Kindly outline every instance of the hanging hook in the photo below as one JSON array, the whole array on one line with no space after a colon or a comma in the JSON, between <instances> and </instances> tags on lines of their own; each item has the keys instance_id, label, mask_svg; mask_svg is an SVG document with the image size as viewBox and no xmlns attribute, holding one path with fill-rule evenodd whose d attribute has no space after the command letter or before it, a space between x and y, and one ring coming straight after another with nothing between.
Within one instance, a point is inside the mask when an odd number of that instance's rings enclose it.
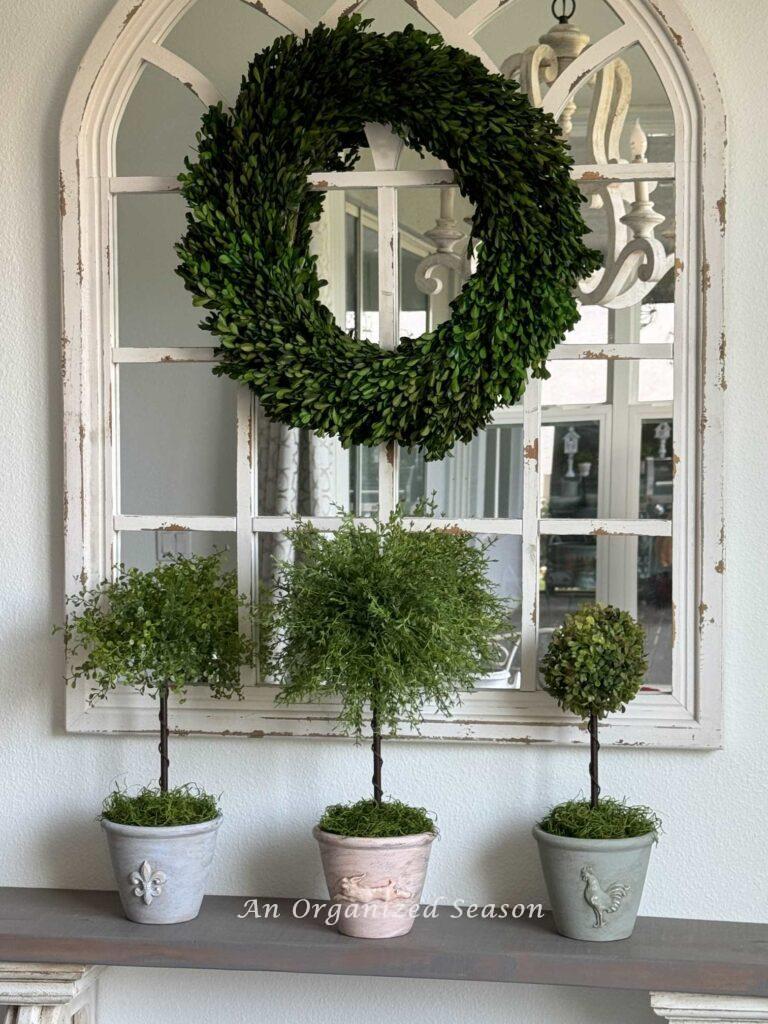
<instances>
[{"instance_id":1,"label":"hanging hook","mask_svg":"<svg viewBox=\"0 0 768 1024\"><path fill-rule=\"evenodd\" d=\"M557 19L560 24L567 24L574 15L576 8L576 0L552 0L551 7L552 14ZM558 14L558 6L560 11Z\"/></svg>"}]
</instances>

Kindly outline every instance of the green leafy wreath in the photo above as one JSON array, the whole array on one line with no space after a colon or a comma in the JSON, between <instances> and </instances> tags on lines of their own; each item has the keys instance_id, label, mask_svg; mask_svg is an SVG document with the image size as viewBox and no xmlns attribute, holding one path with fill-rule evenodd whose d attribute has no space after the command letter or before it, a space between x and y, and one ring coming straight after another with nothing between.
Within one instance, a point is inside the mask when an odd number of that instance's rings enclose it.
<instances>
[{"instance_id":1,"label":"green leafy wreath","mask_svg":"<svg viewBox=\"0 0 768 1024\"><path fill-rule=\"evenodd\" d=\"M344 445L395 443L421 448L427 459L441 459L458 440L469 441L489 420L496 406L516 402L525 388L527 373L546 378L545 357L579 318L572 290L601 263L599 254L585 245L580 192L569 176L571 160L554 119L529 103L516 84L488 72L479 59L413 27L387 35L366 31L368 23L354 16L341 18L334 29L321 25L303 37L284 36L253 58L233 110L211 107L203 117L196 162L188 160L179 180L188 206L186 233L176 247L181 262L178 271L196 304L211 311L201 326L218 337L216 372L249 384L269 417L289 425L339 437ZM345 333L319 299L321 283L310 250L311 228L322 212L323 194L311 191L306 180L310 172L351 170L365 141L364 122L387 123L413 149L429 152L452 168L459 190L475 204L472 235L479 242L476 272L451 304L452 318L417 339L403 339L393 352Z\"/></svg>"}]
</instances>

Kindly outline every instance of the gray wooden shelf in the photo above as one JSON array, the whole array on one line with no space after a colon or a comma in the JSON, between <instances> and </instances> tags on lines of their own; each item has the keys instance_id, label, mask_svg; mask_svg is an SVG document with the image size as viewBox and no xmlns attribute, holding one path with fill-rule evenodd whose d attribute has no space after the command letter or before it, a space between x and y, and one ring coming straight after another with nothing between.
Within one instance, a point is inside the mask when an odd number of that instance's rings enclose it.
<instances>
[{"instance_id":1,"label":"gray wooden shelf","mask_svg":"<svg viewBox=\"0 0 768 1024\"><path fill-rule=\"evenodd\" d=\"M641 917L631 939L612 943L578 942L555 935L549 917L536 921L456 918L451 908L442 907L435 919L418 918L410 935L392 940L357 940L345 937L320 921L296 918L292 913L293 900L258 900L279 905L279 919L241 918L245 897L208 896L196 921L174 926L143 926L126 921L114 892L0 887L0 961L265 971L591 986L605 988L768 996L768 925Z\"/></svg>"}]
</instances>

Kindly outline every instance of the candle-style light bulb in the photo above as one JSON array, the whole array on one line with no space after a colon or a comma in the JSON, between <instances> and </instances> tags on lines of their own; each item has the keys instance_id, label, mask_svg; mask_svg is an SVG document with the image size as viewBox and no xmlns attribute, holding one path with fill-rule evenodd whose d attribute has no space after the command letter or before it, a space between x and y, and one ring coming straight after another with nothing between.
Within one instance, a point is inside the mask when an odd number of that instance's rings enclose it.
<instances>
[{"instance_id":1,"label":"candle-style light bulb","mask_svg":"<svg viewBox=\"0 0 768 1024\"><path fill-rule=\"evenodd\" d=\"M637 119L630 133L629 140L629 146L634 162L642 163L647 162L646 156L648 145L648 139L638 119Z\"/></svg>"},{"instance_id":2,"label":"candle-style light bulb","mask_svg":"<svg viewBox=\"0 0 768 1024\"><path fill-rule=\"evenodd\" d=\"M635 163L647 163L646 155L648 144L648 140L638 118L630 132L629 141L630 152ZM650 193L649 183L645 181L636 181L634 185L635 202L634 207L636 213L642 207L649 207ZM642 215L637 225L631 225L637 236L651 237L645 226ZM631 222L625 220L625 224Z\"/></svg>"}]
</instances>

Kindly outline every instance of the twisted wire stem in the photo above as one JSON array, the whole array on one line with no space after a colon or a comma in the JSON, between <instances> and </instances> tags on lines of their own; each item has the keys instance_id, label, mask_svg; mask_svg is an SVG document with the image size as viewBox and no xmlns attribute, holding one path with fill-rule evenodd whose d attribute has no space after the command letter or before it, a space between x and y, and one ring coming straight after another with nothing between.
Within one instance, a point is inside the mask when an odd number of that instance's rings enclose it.
<instances>
[{"instance_id":1,"label":"twisted wire stem","mask_svg":"<svg viewBox=\"0 0 768 1024\"><path fill-rule=\"evenodd\" d=\"M162 689L159 696L159 703L160 741L158 747L160 755L160 772L159 785L161 792L168 792L168 787L169 767L168 744L168 737L169 733L168 722L168 694L166 689Z\"/></svg>"},{"instance_id":2,"label":"twisted wire stem","mask_svg":"<svg viewBox=\"0 0 768 1024\"><path fill-rule=\"evenodd\" d=\"M371 726L373 738L372 739L371 748L373 755L373 774L372 778L374 799L377 804L381 804L382 800L382 768L383 760L381 754L381 738L376 711L372 712Z\"/></svg>"},{"instance_id":3,"label":"twisted wire stem","mask_svg":"<svg viewBox=\"0 0 768 1024\"><path fill-rule=\"evenodd\" d=\"M589 766L591 784L590 791L590 804L593 809L597 808L601 789L598 782L598 758L600 746L598 738L598 718L596 714L592 713L589 720L590 748L590 768Z\"/></svg>"}]
</instances>

